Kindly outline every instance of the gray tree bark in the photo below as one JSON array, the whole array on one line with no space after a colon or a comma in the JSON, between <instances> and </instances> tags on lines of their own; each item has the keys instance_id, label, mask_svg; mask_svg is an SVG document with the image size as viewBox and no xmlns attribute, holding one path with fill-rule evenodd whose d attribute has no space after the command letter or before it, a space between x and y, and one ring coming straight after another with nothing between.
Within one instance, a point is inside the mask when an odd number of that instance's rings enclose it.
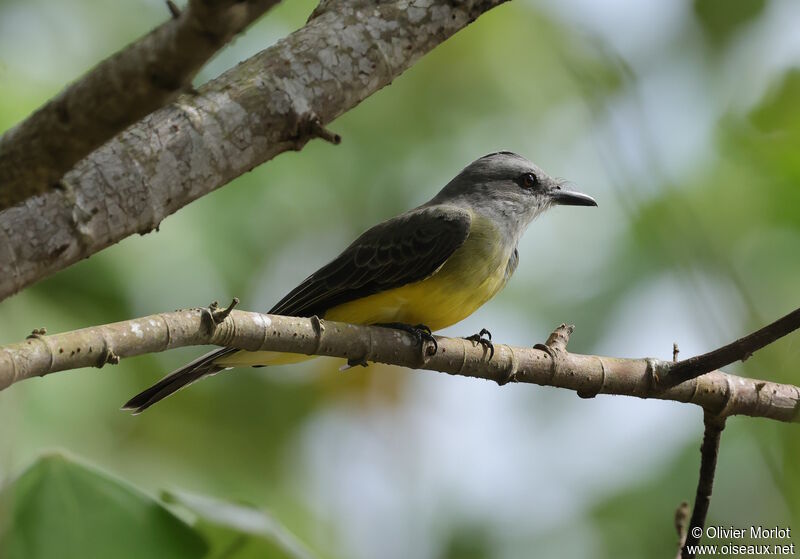
<instances>
[{"instance_id":1,"label":"gray tree bark","mask_svg":"<svg viewBox=\"0 0 800 559\"><path fill-rule=\"evenodd\" d=\"M338 138L322 127L373 93L384 87L431 49L504 0L425 0L374 2L363 0L335 0L321 3L306 26L200 88L197 94L183 94L172 104L154 112L82 160L60 180L60 188L28 199L23 203L0 212L0 295L1 299L132 234L150 232L169 214L284 151L300 149L309 139L321 136L334 142Z\"/></svg>"},{"instance_id":2,"label":"gray tree bark","mask_svg":"<svg viewBox=\"0 0 800 559\"><path fill-rule=\"evenodd\" d=\"M59 187L59 181L78 161L131 124L176 98L181 91L189 87L194 76L207 61L236 35L275 4L279 0L190 0L187 9L180 13L170 2L173 18L132 44L103 61L25 120L0 137L0 211L32 196Z\"/></svg>"}]
</instances>

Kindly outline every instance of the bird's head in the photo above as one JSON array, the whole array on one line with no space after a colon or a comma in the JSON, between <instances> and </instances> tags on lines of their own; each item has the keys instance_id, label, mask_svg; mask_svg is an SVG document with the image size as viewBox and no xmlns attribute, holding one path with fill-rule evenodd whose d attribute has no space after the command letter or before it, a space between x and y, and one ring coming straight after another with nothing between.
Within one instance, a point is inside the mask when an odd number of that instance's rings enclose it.
<instances>
[{"instance_id":1,"label":"bird's head","mask_svg":"<svg viewBox=\"0 0 800 559\"><path fill-rule=\"evenodd\" d=\"M485 214L507 223L521 232L539 214L554 205L597 206L595 200L588 195L565 188L565 181L552 178L534 164L523 157L509 151L501 151L484 156L472 162L442 189L432 202L437 203L454 203L465 206L478 213Z\"/></svg>"}]
</instances>

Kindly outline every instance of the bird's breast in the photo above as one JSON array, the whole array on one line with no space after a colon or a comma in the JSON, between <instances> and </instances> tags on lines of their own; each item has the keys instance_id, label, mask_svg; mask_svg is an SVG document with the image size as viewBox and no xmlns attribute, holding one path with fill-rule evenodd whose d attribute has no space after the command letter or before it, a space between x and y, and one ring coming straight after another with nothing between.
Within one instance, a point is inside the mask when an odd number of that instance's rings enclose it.
<instances>
[{"instance_id":1,"label":"bird's breast","mask_svg":"<svg viewBox=\"0 0 800 559\"><path fill-rule=\"evenodd\" d=\"M325 314L325 319L362 324L400 322L411 324L425 324L433 330L444 328L460 321L471 314L502 289L509 277L509 264L514 249L488 220L474 217L469 236L462 246L454 252L438 270L426 279L372 295L331 308Z\"/></svg>"}]
</instances>

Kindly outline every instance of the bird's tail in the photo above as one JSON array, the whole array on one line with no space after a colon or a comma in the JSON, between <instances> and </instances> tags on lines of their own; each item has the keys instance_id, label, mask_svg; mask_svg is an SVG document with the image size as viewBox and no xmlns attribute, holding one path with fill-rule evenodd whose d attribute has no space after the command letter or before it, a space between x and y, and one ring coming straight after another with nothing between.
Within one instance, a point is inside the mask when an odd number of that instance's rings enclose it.
<instances>
[{"instance_id":1,"label":"bird's tail","mask_svg":"<svg viewBox=\"0 0 800 559\"><path fill-rule=\"evenodd\" d=\"M132 398L122 406L122 410L132 410L134 415L140 413L152 405L172 394L182 388L206 376L214 374L227 368L213 362L227 353L230 349L226 349L216 350L204 355L169 374L158 382Z\"/></svg>"}]
</instances>

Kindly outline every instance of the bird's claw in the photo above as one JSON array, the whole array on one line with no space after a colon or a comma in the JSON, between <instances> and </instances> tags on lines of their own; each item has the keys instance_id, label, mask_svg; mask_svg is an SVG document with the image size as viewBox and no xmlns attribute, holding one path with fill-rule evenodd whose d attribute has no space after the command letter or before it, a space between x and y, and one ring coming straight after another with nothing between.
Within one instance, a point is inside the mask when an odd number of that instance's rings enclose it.
<instances>
[{"instance_id":1,"label":"bird's claw","mask_svg":"<svg viewBox=\"0 0 800 559\"><path fill-rule=\"evenodd\" d=\"M418 344L422 347L424 347L424 342L429 342L433 345L427 349L426 354L430 356L435 355L438 350L438 342L432 334L431 328L424 324L411 325L403 323L383 323L381 324L377 324L377 326L392 328L404 331L414 336Z\"/></svg>"},{"instance_id":2,"label":"bird's claw","mask_svg":"<svg viewBox=\"0 0 800 559\"><path fill-rule=\"evenodd\" d=\"M432 343L432 350L429 349L426 353L429 355L435 355L438 350L438 342L432 334L431 330L427 325L421 324L413 325L411 333L417 338L418 343L422 346L426 341Z\"/></svg>"},{"instance_id":3,"label":"bird's claw","mask_svg":"<svg viewBox=\"0 0 800 559\"><path fill-rule=\"evenodd\" d=\"M489 360L491 360L494 354L494 348L493 344L491 340L492 336L489 330L482 328L479 333L466 337L465 339L479 344L483 346L485 350L489 350Z\"/></svg>"}]
</instances>

